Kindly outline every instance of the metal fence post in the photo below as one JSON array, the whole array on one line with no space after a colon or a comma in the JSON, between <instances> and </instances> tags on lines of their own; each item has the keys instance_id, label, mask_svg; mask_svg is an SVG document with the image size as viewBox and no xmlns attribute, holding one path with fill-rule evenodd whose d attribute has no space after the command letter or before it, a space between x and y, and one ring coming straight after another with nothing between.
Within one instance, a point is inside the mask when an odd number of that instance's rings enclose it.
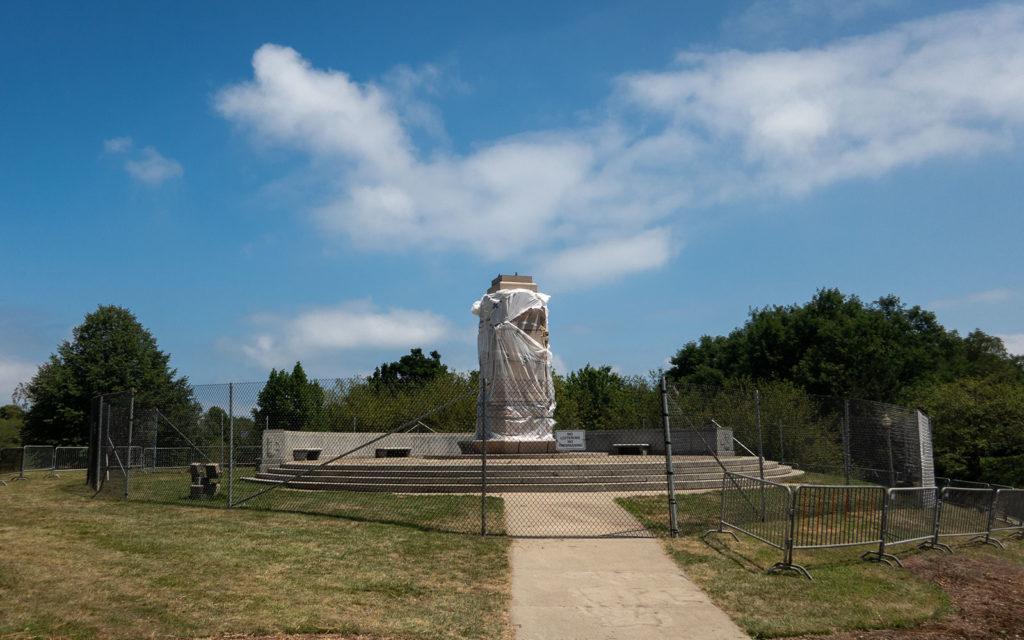
<instances>
[{"instance_id":1,"label":"metal fence post","mask_svg":"<svg viewBox=\"0 0 1024 640\"><path fill-rule=\"evenodd\" d=\"M874 561L885 563L891 567L896 566L903 567L902 562L896 556L886 552L886 548L889 526L889 519L893 493L893 488L887 488L882 505L882 509L878 550L874 552L870 551L862 554L861 558L865 560Z\"/></svg>"},{"instance_id":2,"label":"metal fence post","mask_svg":"<svg viewBox=\"0 0 1024 640\"><path fill-rule=\"evenodd\" d=\"M157 468L158 442L159 411L154 411L153 416L153 427L154 431L153 442L153 457L152 470L155 475Z\"/></svg>"},{"instance_id":3,"label":"metal fence post","mask_svg":"<svg viewBox=\"0 0 1024 640\"><path fill-rule=\"evenodd\" d=\"M660 388L662 404L662 418L664 430L665 443L666 477L668 492L668 503L670 515L670 524L671 536L676 539L679 535L677 513L677 502L675 494L674 472L672 450L670 420L668 408L667 387L664 373L660 381Z\"/></svg>"},{"instance_id":4,"label":"metal fence post","mask_svg":"<svg viewBox=\"0 0 1024 640\"><path fill-rule=\"evenodd\" d=\"M765 478L764 473L764 457L763 434L760 409L760 397L759 390L755 388L755 406L756 422L758 438L758 451L759 477L762 482L761 489L761 506L762 520L765 520L766 508L766 497L765 493L766 489L764 483Z\"/></svg>"},{"instance_id":5,"label":"metal fence post","mask_svg":"<svg viewBox=\"0 0 1024 640\"><path fill-rule=\"evenodd\" d=\"M947 489L942 489L939 493L934 511L933 528L933 533L930 540L926 540L917 546L922 549L938 549L951 554L953 553L952 549L939 541L943 507L945 500L943 499L946 494Z\"/></svg>"},{"instance_id":6,"label":"metal fence post","mask_svg":"<svg viewBox=\"0 0 1024 640\"><path fill-rule=\"evenodd\" d=\"M224 417L223 412L220 417L220 437L219 441L220 457L220 466L223 471L225 464L224 455L225 451L224 442Z\"/></svg>"},{"instance_id":7,"label":"metal fence post","mask_svg":"<svg viewBox=\"0 0 1024 640\"><path fill-rule=\"evenodd\" d=\"M132 454L132 441L135 403L135 388L131 389L129 415L126 460L127 462L125 472L125 484L124 497L127 501L129 497L130 479L130 474Z\"/></svg>"},{"instance_id":8,"label":"metal fence post","mask_svg":"<svg viewBox=\"0 0 1024 640\"><path fill-rule=\"evenodd\" d=\"M484 398L484 402L481 408L481 423L482 427L481 444L481 536L486 536L487 529L486 522L487 467L487 429L486 410L487 406L486 397L486 383L482 374L480 378L481 390L481 394Z\"/></svg>"},{"instance_id":9,"label":"metal fence post","mask_svg":"<svg viewBox=\"0 0 1024 640\"><path fill-rule=\"evenodd\" d=\"M103 435L102 431L103 417L103 410L104 400L101 394L98 404L98 415L96 425L96 437L93 443L94 449L90 455L92 487L94 491L99 491L100 487L100 473L102 457L103 443Z\"/></svg>"},{"instance_id":10,"label":"metal fence post","mask_svg":"<svg viewBox=\"0 0 1024 640\"><path fill-rule=\"evenodd\" d=\"M19 475L16 477L12 478L12 481L19 481L17 480L27 481L28 478L25 474L25 446L21 446L21 455Z\"/></svg>"},{"instance_id":11,"label":"metal fence post","mask_svg":"<svg viewBox=\"0 0 1024 640\"><path fill-rule=\"evenodd\" d=\"M111 443L110 432L112 407L111 403L107 403L105 409L105 421L101 413L101 433L104 439L107 443ZM110 453L117 453L111 444L111 451L103 455L102 464L102 479L98 488L109 479L110 465ZM106 446L101 443L101 451Z\"/></svg>"},{"instance_id":12,"label":"metal fence post","mask_svg":"<svg viewBox=\"0 0 1024 640\"><path fill-rule=\"evenodd\" d=\"M889 474L888 483L890 487L896 486L896 479L894 465L893 452L892 431L893 421L886 412L882 419L882 425L886 432L888 461L888 468Z\"/></svg>"},{"instance_id":13,"label":"metal fence post","mask_svg":"<svg viewBox=\"0 0 1024 640\"><path fill-rule=\"evenodd\" d=\"M985 535L983 541L986 544L992 544L1001 548L1004 548L1003 544L997 539L992 537L992 532L997 504L999 497L1000 489L996 489L993 493L993 497L988 506L988 515Z\"/></svg>"},{"instance_id":14,"label":"metal fence post","mask_svg":"<svg viewBox=\"0 0 1024 640\"><path fill-rule=\"evenodd\" d=\"M233 504L233 489L234 451L233 406L233 383L229 383L229 440L228 495L228 508L231 508Z\"/></svg>"},{"instance_id":15,"label":"metal fence post","mask_svg":"<svg viewBox=\"0 0 1024 640\"><path fill-rule=\"evenodd\" d=\"M782 421L781 418L778 422L779 436L780 463L780 464L784 465L785 463L784 446L783 429Z\"/></svg>"},{"instance_id":16,"label":"metal fence post","mask_svg":"<svg viewBox=\"0 0 1024 640\"><path fill-rule=\"evenodd\" d=\"M841 428L842 436L844 468L845 482L849 486L851 481L850 476L850 419L849 398L844 398L844 415Z\"/></svg>"},{"instance_id":17,"label":"metal fence post","mask_svg":"<svg viewBox=\"0 0 1024 640\"><path fill-rule=\"evenodd\" d=\"M759 475L760 479L764 482L764 457L763 434L760 407L760 397L759 390L755 388L755 409L756 423L758 438L758 449Z\"/></svg>"}]
</instances>

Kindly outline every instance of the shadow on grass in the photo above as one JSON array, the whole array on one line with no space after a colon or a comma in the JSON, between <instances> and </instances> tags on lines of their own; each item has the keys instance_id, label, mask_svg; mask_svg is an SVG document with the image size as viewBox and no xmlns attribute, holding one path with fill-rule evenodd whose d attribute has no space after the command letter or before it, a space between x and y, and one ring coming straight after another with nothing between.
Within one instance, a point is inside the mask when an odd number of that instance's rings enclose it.
<instances>
[{"instance_id":1,"label":"shadow on grass","mask_svg":"<svg viewBox=\"0 0 1024 640\"><path fill-rule=\"evenodd\" d=\"M218 493L212 496L190 497L191 476L186 469L166 470L130 475L128 495L130 500L203 508L228 509L229 489L234 502L233 508L288 513L321 515L354 521L405 526L426 532L473 534L479 535L481 531L481 500L479 495L425 494L401 494L373 492L294 489L281 485L266 491L269 485L244 481L245 475L254 472L252 468L235 469L235 484L230 488L226 477ZM504 515L504 501L500 498L491 496L486 499L487 535L505 536ZM124 498L124 478L112 477L96 497L116 500Z\"/></svg>"}]
</instances>

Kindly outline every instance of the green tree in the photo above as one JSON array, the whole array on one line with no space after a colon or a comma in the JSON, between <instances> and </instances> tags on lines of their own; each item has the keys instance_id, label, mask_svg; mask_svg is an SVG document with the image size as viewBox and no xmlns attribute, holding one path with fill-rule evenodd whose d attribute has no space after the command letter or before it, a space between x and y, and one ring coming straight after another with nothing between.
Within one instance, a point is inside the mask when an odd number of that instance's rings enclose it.
<instances>
[{"instance_id":1,"label":"green tree","mask_svg":"<svg viewBox=\"0 0 1024 640\"><path fill-rule=\"evenodd\" d=\"M1000 481L998 478L986 478L982 466L984 459L1011 458L1024 455L1024 383L995 376L991 377L962 377L952 381L916 388L907 398L931 418L936 469L939 475L970 480Z\"/></svg>"},{"instance_id":2,"label":"green tree","mask_svg":"<svg viewBox=\"0 0 1024 640\"><path fill-rule=\"evenodd\" d=\"M229 426L229 417L227 412L219 406L211 406L202 416L197 425L195 434L189 436L193 443L198 446L217 445L222 445L221 434L224 433L224 441L228 440Z\"/></svg>"},{"instance_id":3,"label":"green tree","mask_svg":"<svg viewBox=\"0 0 1024 640\"><path fill-rule=\"evenodd\" d=\"M412 348L409 354L402 356L397 362L384 363L377 367L370 378L371 382L388 386L403 385L421 385L449 372L447 367L441 363L441 356L436 350L429 353L429 357L423 355L422 348Z\"/></svg>"},{"instance_id":4,"label":"green tree","mask_svg":"<svg viewBox=\"0 0 1024 640\"><path fill-rule=\"evenodd\" d=\"M323 388L315 381L310 382L298 361L291 372L272 370L264 387L259 393L257 408L253 410L253 416L257 429L267 428L297 430L319 430L323 428L324 421L323 410L325 396Z\"/></svg>"},{"instance_id":5,"label":"green tree","mask_svg":"<svg viewBox=\"0 0 1024 640\"><path fill-rule=\"evenodd\" d=\"M89 419L92 399L97 395L137 389L136 403L159 407L166 413L177 416L194 415L199 411L186 377L177 377L177 371L169 366L170 356L159 349L153 335L142 326L130 311L122 307L100 305L95 312L86 315L82 324L74 328L72 340L62 342L22 391L28 407L21 433L21 442L29 444L87 444L89 435Z\"/></svg>"},{"instance_id":6,"label":"green tree","mask_svg":"<svg viewBox=\"0 0 1024 640\"><path fill-rule=\"evenodd\" d=\"M589 364L566 376L554 375L556 405L555 418L558 429L611 429L656 428L660 427L660 398L657 385L657 376L653 375L648 379L636 376L623 376L613 371L610 366L593 367Z\"/></svg>"},{"instance_id":7,"label":"green tree","mask_svg":"<svg viewBox=\"0 0 1024 640\"><path fill-rule=\"evenodd\" d=\"M908 307L892 294L866 305L855 296L847 296L835 289L821 289L806 305L776 306L752 310L746 323L726 336L704 336L680 349L672 360L671 376L693 384L720 386L739 380L791 382L807 392L826 395L843 395L897 403L909 388L951 380L963 375L994 375L1006 379L1024 380L1024 368L1020 359L1007 355L1000 339L977 330L964 338L940 325L933 313L916 306Z\"/></svg>"},{"instance_id":8,"label":"green tree","mask_svg":"<svg viewBox=\"0 0 1024 640\"><path fill-rule=\"evenodd\" d=\"M24 423L24 412L19 406L12 404L0 406L0 447L16 446L20 446L20 432Z\"/></svg>"}]
</instances>

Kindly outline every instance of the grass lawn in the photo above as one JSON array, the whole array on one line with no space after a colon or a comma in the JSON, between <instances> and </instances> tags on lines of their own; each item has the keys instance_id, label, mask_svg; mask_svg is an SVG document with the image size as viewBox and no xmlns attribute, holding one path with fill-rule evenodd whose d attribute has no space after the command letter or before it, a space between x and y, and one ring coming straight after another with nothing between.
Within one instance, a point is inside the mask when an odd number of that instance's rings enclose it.
<instances>
[{"instance_id":1,"label":"grass lawn","mask_svg":"<svg viewBox=\"0 0 1024 640\"><path fill-rule=\"evenodd\" d=\"M948 596L938 588L903 570L896 570L880 564L859 561L859 555L871 547L804 551L797 551L794 561L808 568L816 580L812 582L792 574L765 575L765 571L782 558L782 552L743 535L738 542L726 535L710 534L705 541L698 538L701 532L715 527L719 495L713 493L678 495L680 538L668 538L669 526L664 497L639 497L619 501L662 539L668 551L688 576L692 579L747 632L756 637L774 637L826 632L836 629L851 630L906 627L947 614L950 609ZM1024 557L1024 542L1007 542L1017 548L1015 552ZM910 552L911 547L895 548L901 555Z\"/></svg>"},{"instance_id":2,"label":"grass lawn","mask_svg":"<svg viewBox=\"0 0 1024 640\"><path fill-rule=\"evenodd\" d=\"M806 471L801 475L784 478L779 483L795 485L826 485L839 486L846 485L846 479L844 475L840 474L833 474L810 471ZM880 486L877 484L851 477L849 486Z\"/></svg>"},{"instance_id":3,"label":"grass lawn","mask_svg":"<svg viewBox=\"0 0 1024 640\"><path fill-rule=\"evenodd\" d=\"M464 533L480 533L480 495L393 494L380 492L303 490L278 488L245 502L245 508L329 515L364 521L405 525L433 531ZM191 480L187 469L170 469L147 473L132 471L129 484L130 496L133 501L154 501L196 506L226 507L228 498L226 471L220 495L208 499L192 500L188 497ZM251 467L238 467L234 472L233 500L237 502L266 489L269 485L244 481L256 471ZM489 534L505 534L503 505L500 498L490 497L487 501L487 530ZM123 482L112 473L110 479L103 491L113 496L124 495Z\"/></svg>"},{"instance_id":4,"label":"grass lawn","mask_svg":"<svg viewBox=\"0 0 1024 640\"><path fill-rule=\"evenodd\" d=\"M345 518L250 509L204 509L91 495L81 474L69 474L57 480L35 473L29 481L0 486L0 638L59 637L77 638L176 637L307 632L334 632L393 638L512 638L507 616L509 568L507 538L453 534ZM421 509L409 507L410 519L423 519Z\"/></svg>"}]
</instances>

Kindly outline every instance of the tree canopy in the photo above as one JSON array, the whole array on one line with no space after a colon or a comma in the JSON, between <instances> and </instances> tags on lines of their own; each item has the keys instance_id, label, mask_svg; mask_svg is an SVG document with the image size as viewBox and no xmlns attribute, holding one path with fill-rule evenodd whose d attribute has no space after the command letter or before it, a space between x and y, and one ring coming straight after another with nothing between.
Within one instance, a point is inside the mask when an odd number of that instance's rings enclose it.
<instances>
[{"instance_id":1,"label":"tree canopy","mask_svg":"<svg viewBox=\"0 0 1024 640\"><path fill-rule=\"evenodd\" d=\"M177 376L177 371L169 366L170 356L159 349L155 339L125 307L100 305L96 311L86 315L82 324L74 328L72 339L63 341L27 384L20 391L28 405L21 434L21 442L27 444L87 444L89 435L89 419L92 399L97 395L137 389L136 402L166 408L178 407L190 411L196 407L187 378Z\"/></svg>"},{"instance_id":2,"label":"tree canopy","mask_svg":"<svg viewBox=\"0 0 1024 640\"><path fill-rule=\"evenodd\" d=\"M252 411L257 429L265 428L299 430L321 430L323 421L324 389L315 381L309 381L300 362L296 362L292 372L272 370L265 385L259 394L257 408Z\"/></svg>"},{"instance_id":3,"label":"tree canopy","mask_svg":"<svg viewBox=\"0 0 1024 640\"><path fill-rule=\"evenodd\" d=\"M1024 358L1009 354L1000 338L976 330L963 337L938 323L935 314L918 306L908 307L892 294L869 304L834 289L821 289L806 305L774 306L752 310L745 324L725 336L704 336L680 349L673 359L670 375L685 382L701 385L733 387L751 383L759 386L782 381L808 393L852 397L911 405L931 416L936 469L939 474L964 479L1024 483L1019 467L1024 460L1024 439L1021 434L1024 406Z\"/></svg>"},{"instance_id":4,"label":"tree canopy","mask_svg":"<svg viewBox=\"0 0 1024 640\"><path fill-rule=\"evenodd\" d=\"M20 432L23 426L24 418L24 412L19 406L12 404L0 406L0 447L13 446L19 446L20 442Z\"/></svg>"},{"instance_id":5,"label":"tree canopy","mask_svg":"<svg viewBox=\"0 0 1024 640\"><path fill-rule=\"evenodd\" d=\"M660 424L660 409L657 382L654 378L628 377L615 372L608 365L595 367L589 364L564 376L556 375L554 379L556 395L555 420L559 429L585 429L594 430L640 428L644 427L657 428Z\"/></svg>"},{"instance_id":6,"label":"tree canopy","mask_svg":"<svg viewBox=\"0 0 1024 640\"><path fill-rule=\"evenodd\" d=\"M933 313L916 306L907 308L896 296L886 296L866 305L857 296L846 296L836 289L821 289L806 305L774 306L752 310L746 323L726 336L702 336L699 341L687 343L672 359L669 374L688 383L721 386L740 379L790 382L810 393L849 396L895 403L917 386L950 381L963 376L994 376L1000 379L1024 380L1024 361L1009 355L999 338L977 330L964 338L940 325Z\"/></svg>"},{"instance_id":7,"label":"tree canopy","mask_svg":"<svg viewBox=\"0 0 1024 640\"><path fill-rule=\"evenodd\" d=\"M1017 467L1016 474L1008 477L992 477L984 468L986 460L1010 458L1016 457L1024 463L1024 384L996 377L963 377L955 380L915 389L908 400L928 415L932 419L936 467L946 476L964 479L983 479L987 481L1017 484L1024 483L1024 467Z\"/></svg>"},{"instance_id":8,"label":"tree canopy","mask_svg":"<svg viewBox=\"0 0 1024 640\"><path fill-rule=\"evenodd\" d=\"M437 350L430 352L429 357L425 356L421 348L412 348L410 353L401 357L398 361L382 364L376 368L369 380L374 383L392 386L397 385L420 385L448 373L447 367L441 363L441 356Z\"/></svg>"}]
</instances>

